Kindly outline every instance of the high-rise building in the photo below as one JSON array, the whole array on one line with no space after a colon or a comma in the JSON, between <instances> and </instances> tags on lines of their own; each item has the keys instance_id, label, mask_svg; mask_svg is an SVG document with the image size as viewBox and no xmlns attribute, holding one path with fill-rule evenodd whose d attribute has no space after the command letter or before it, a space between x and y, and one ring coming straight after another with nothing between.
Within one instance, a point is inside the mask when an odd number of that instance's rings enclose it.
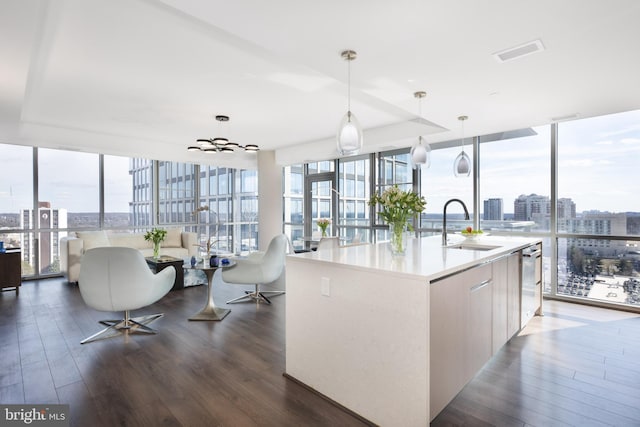
<instances>
[{"instance_id":1,"label":"high-rise building","mask_svg":"<svg viewBox=\"0 0 640 427\"><path fill-rule=\"evenodd\" d=\"M559 198L557 202L557 214L558 219L569 219L576 218L576 206L572 199L568 198Z\"/></svg>"},{"instance_id":2,"label":"high-rise building","mask_svg":"<svg viewBox=\"0 0 640 427\"><path fill-rule=\"evenodd\" d=\"M503 200L502 198L491 198L484 201L483 220L496 220L501 221L504 219Z\"/></svg>"},{"instance_id":3,"label":"high-rise building","mask_svg":"<svg viewBox=\"0 0 640 427\"><path fill-rule=\"evenodd\" d=\"M549 217L550 213L550 200L548 196L543 196L535 194L531 194L529 195L520 195L514 202L514 220L526 221L540 219L540 218Z\"/></svg>"},{"instance_id":4,"label":"high-rise building","mask_svg":"<svg viewBox=\"0 0 640 427\"><path fill-rule=\"evenodd\" d=\"M258 246L257 225L258 210L257 181L257 171L209 166L199 166L199 176L196 175L196 165L177 162L159 161L155 170L153 161L144 159L132 159L130 170L133 181L133 196L130 206L133 225L143 230L153 223L160 226L181 225L188 231L195 231L203 241L216 240L216 250L232 252L255 250ZM157 194L157 212L153 212L153 194ZM154 179L154 170L159 175ZM157 189L152 185L157 182Z\"/></svg>"},{"instance_id":5,"label":"high-rise building","mask_svg":"<svg viewBox=\"0 0 640 427\"><path fill-rule=\"evenodd\" d=\"M152 224L152 216L153 196L152 192L153 170L153 161L146 159L136 158L132 158L130 164L130 173L133 183L133 193L131 201L129 202L130 208L130 216L133 226L138 227L144 227Z\"/></svg>"},{"instance_id":6,"label":"high-rise building","mask_svg":"<svg viewBox=\"0 0 640 427\"><path fill-rule=\"evenodd\" d=\"M45 274L58 272L59 268L58 264L59 258L59 240L67 235L67 231L56 231L59 229L67 229L67 210L52 208L50 202L38 202L37 213L29 209L22 209L20 216L20 228L34 230L37 223L40 232L37 240L31 237L34 233L25 233L22 239L22 253L23 261L31 265L35 265L36 257L39 257L40 272Z\"/></svg>"},{"instance_id":7,"label":"high-rise building","mask_svg":"<svg viewBox=\"0 0 640 427\"><path fill-rule=\"evenodd\" d=\"M616 213L593 211L586 211L578 218L558 220L558 229L574 234L595 235L623 235L627 229L627 213ZM569 247L574 246L580 248L587 254L596 254L603 256L616 257L628 251L626 240L614 240L579 238L568 238Z\"/></svg>"}]
</instances>

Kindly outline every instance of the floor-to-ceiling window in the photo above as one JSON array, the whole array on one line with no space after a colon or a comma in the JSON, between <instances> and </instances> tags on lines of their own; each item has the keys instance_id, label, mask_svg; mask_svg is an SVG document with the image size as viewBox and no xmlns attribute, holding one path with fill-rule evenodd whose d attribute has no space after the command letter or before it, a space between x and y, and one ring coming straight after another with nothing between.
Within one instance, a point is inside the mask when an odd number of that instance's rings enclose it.
<instances>
[{"instance_id":1,"label":"floor-to-ceiling window","mask_svg":"<svg viewBox=\"0 0 640 427\"><path fill-rule=\"evenodd\" d=\"M198 232L202 246L208 240L215 243L214 248L221 252L243 253L258 250L259 238L257 230L258 210L257 174L256 170L235 169L200 165L199 194L199 204L193 211L192 216L197 225L193 228Z\"/></svg>"},{"instance_id":2,"label":"floor-to-ceiling window","mask_svg":"<svg viewBox=\"0 0 640 427\"><path fill-rule=\"evenodd\" d=\"M257 250L259 242L258 229L258 185L257 171L253 170L236 170L236 184L234 194L234 199L237 206L236 222L239 228L240 246L240 252Z\"/></svg>"},{"instance_id":3,"label":"floor-to-ceiling window","mask_svg":"<svg viewBox=\"0 0 640 427\"><path fill-rule=\"evenodd\" d=\"M22 250L22 271L24 276L32 276L35 271L35 253L32 253L34 238L34 233L30 219L33 211L34 198L33 193L33 155L34 149L30 147L3 144L0 159L0 168L4 177L0 181L0 241L4 242L5 247L14 248L19 246Z\"/></svg>"},{"instance_id":4,"label":"floor-to-ceiling window","mask_svg":"<svg viewBox=\"0 0 640 427\"><path fill-rule=\"evenodd\" d=\"M38 256L39 271L43 275L60 273L58 244L61 238L67 235L67 229L94 229L100 227L100 191L99 186L100 160L97 154L39 148L37 157L38 171L38 204L33 211L28 214L32 229L37 224L38 231L38 240L29 244L30 256ZM22 214L26 221L26 212Z\"/></svg>"},{"instance_id":5,"label":"floor-to-ceiling window","mask_svg":"<svg viewBox=\"0 0 640 427\"><path fill-rule=\"evenodd\" d=\"M623 113L474 137L472 149L467 138L465 152L472 157L476 152L478 169L468 177L455 177L453 169L454 160L461 150L461 141L446 141L432 144L431 167L420 169L418 183L411 172L407 149L368 155L377 166L368 179L375 191L382 191L386 186L397 185L404 189L416 189L427 199L427 206L418 226L422 235L440 233L442 226L443 205L452 197L462 200L474 218L468 221L463 220L463 209L458 203L451 204L447 213L447 229L454 231L476 223L489 234L507 234L540 237L543 241L545 293L550 296L636 307L640 307L640 200L635 194L640 171L636 164L640 153L640 110ZM357 209L352 196L355 182L348 183L345 177L357 170L352 167L357 161L356 157L338 160L340 221L347 224ZM366 216L358 223L362 228L370 230L369 241L386 239L386 226L374 216L367 221ZM290 206L284 223L292 230L293 206L304 199L303 194L287 198L285 193L285 206ZM303 164L285 173L285 188L305 176ZM307 214L297 209L296 220L300 225ZM321 172L315 165L314 172Z\"/></svg>"},{"instance_id":6,"label":"floor-to-ceiling window","mask_svg":"<svg viewBox=\"0 0 640 427\"><path fill-rule=\"evenodd\" d=\"M193 221L194 203L195 185L195 165L176 162L159 161L158 166L158 224L191 224Z\"/></svg>"},{"instance_id":7,"label":"floor-to-ceiling window","mask_svg":"<svg viewBox=\"0 0 640 427\"><path fill-rule=\"evenodd\" d=\"M557 294L576 298L640 306L640 198L638 194L640 147L640 111L628 112L562 123L558 124L558 160L557 241L558 265Z\"/></svg>"},{"instance_id":8,"label":"floor-to-ceiling window","mask_svg":"<svg viewBox=\"0 0 640 427\"><path fill-rule=\"evenodd\" d=\"M133 186L132 195L133 197L130 203L133 223L132 225L137 228L146 228L154 223L153 218L153 161L148 159L132 158L130 164L131 181Z\"/></svg>"},{"instance_id":9,"label":"floor-to-ceiling window","mask_svg":"<svg viewBox=\"0 0 640 427\"><path fill-rule=\"evenodd\" d=\"M186 230L199 232L203 239L213 235L223 243L216 246L221 250L238 253L257 249L258 241L257 218L257 172L253 170L241 170L69 151L1 144L0 166L5 176L0 183L0 239L8 248L20 247L22 251L22 275L29 279L59 274L60 239L75 231L105 229L111 232L140 232L155 226L180 226ZM198 186L201 190L199 199L206 207L206 211L195 203L198 198ZM204 229L199 230L198 223L204 224ZM200 179L196 179L198 171L202 171Z\"/></svg>"},{"instance_id":10,"label":"floor-to-ceiling window","mask_svg":"<svg viewBox=\"0 0 640 427\"><path fill-rule=\"evenodd\" d=\"M470 214L473 214L473 176L459 177L454 176L454 160L461 151L460 141L453 141L446 144L434 145L430 154L431 159L429 168L420 168L420 193L425 199L427 203L425 211L421 216L420 228L426 232L422 234L432 234L441 230L443 219L443 209L446 202L453 198L463 201ZM472 222L464 221L464 208L459 203L453 203L448 206L447 213L447 229L452 230L461 230ZM473 165L473 153L468 144L465 150L471 159ZM467 139L467 144L472 140Z\"/></svg>"},{"instance_id":11,"label":"floor-to-ceiling window","mask_svg":"<svg viewBox=\"0 0 640 427\"><path fill-rule=\"evenodd\" d=\"M304 233L304 194L303 190L304 186L304 164L295 164L297 165L286 166L283 170L284 179L283 180L283 210L284 214L283 223L283 232L288 235L295 249L300 250L304 248L304 243L303 239Z\"/></svg>"},{"instance_id":12,"label":"floor-to-ceiling window","mask_svg":"<svg viewBox=\"0 0 640 427\"><path fill-rule=\"evenodd\" d=\"M103 156L104 192L104 218L103 227L111 230L122 229L127 229L134 225L132 206L132 198L134 190L134 184L131 178L131 164L133 159L125 157L105 155Z\"/></svg>"},{"instance_id":13,"label":"floor-to-ceiling window","mask_svg":"<svg viewBox=\"0 0 640 427\"><path fill-rule=\"evenodd\" d=\"M488 234L510 234L535 235L543 239L543 259L545 288L550 290L551 270L551 241L550 237L551 203L551 125L479 137L480 178L479 201L480 212L479 219L481 229Z\"/></svg>"},{"instance_id":14,"label":"floor-to-ceiling window","mask_svg":"<svg viewBox=\"0 0 640 427\"><path fill-rule=\"evenodd\" d=\"M357 243L370 241L370 210L368 203L371 196L371 177L370 156L359 156L351 158L340 159L338 167L338 194L339 198L337 227L339 236L347 242Z\"/></svg>"}]
</instances>

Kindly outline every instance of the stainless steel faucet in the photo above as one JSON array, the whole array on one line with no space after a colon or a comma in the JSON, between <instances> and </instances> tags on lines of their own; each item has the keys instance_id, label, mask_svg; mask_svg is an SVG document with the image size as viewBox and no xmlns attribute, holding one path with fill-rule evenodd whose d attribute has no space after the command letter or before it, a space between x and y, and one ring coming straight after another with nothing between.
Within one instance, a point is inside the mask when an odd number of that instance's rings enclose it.
<instances>
[{"instance_id":1,"label":"stainless steel faucet","mask_svg":"<svg viewBox=\"0 0 640 427\"><path fill-rule=\"evenodd\" d=\"M442 245L445 246L447 245L447 234L446 221L447 206L452 202L457 202L461 204L464 210L465 214L465 221L470 219L468 211L466 206L462 200L458 199L450 199L445 203L443 211L443 215L442 236Z\"/></svg>"}]
</instances>

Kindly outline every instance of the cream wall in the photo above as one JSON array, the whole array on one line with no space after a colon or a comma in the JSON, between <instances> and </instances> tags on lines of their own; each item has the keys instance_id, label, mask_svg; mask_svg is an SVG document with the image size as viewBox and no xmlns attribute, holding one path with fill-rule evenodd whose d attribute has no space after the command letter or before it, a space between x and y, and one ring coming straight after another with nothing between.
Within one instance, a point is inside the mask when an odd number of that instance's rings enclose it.
<instances>
[{"instance_id":1,"label":"cream wall","mask_svg":"<svg viewBox=\"0 0 640 427\"><path fill-rule=\"evenodd\" d=\"M275 162L275 151L258 151L258 204L259 212L258 221L259 243L259 250L264 251L273 237L283 232L283 214L282 191L282 167Z\"/></svg>"}]
</instances>

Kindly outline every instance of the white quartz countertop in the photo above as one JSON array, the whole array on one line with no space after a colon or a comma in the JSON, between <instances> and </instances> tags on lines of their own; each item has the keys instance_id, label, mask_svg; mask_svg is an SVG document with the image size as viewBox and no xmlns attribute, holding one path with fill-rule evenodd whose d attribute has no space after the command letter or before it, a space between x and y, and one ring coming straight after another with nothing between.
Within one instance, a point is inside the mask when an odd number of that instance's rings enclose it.
<instances>
[{"instance_id":1,"label":"white quartz countertop","mask_svg":"<svg viewBox=\"0 0 640 427\"><path fill-rule=\"evenodd\" d=\"M289 255L288 259L294 262L301 261L332 263L358 269L375 270L398 275L424 278L429 281L487 262L542 241L538 238L499 236L482 236L469 244L483 246L496 246L489 250L473 250L452 248L455 244L467 243L462 235L450 235L450 240L447 246L443 247L441 243L441 236L436 236L408 239L406 253L402 256L393 256L388 242L340 247L336 249L324 249L320 251Z\"/></svg>"}]
</instances>

